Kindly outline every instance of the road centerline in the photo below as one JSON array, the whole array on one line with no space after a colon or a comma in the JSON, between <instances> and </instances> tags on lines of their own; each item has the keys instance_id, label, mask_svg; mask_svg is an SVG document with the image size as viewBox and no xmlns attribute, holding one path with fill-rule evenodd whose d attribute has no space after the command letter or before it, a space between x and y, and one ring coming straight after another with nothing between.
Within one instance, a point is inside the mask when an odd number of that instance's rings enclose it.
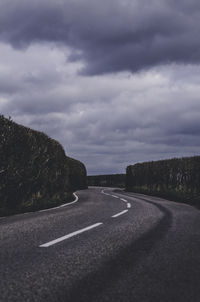
<instances>
[{"instance_id":1,"label":"road centerline","mask_svg":"<svg viewBox=\"0 0 200 302\"><path fill-rule=\"evenodd\" d=\"M122 198L119 199L127 203L128 201Z\"/></svg>"},{"instance_id":2,"label":"road centerline","mask_svg":"<svg viewBox=\"0 0 200 302\"><path fill-rule=\"evenodd\" d=\"M97 223L95 224L94 224L85 228L79 230L66 235L53 240L48 242L38 246L41 247L48 247L56 244L60 242L68 239L72 237L77 236L77 235L90 230L99 226L103 224L104 223Z\"/></svg>"},{"instance_id":3,"label":"road centerline","mask_svg":"<svg viewBox=\"0 0 200 302\"><path fill-rule=\"evenodd\" d=\"M103 189L101 192L101 193L108 196L111 195L105 192L104 191Z\"/></svg>"},{"instance_id":4,"label":"road centerline","mask_svg":"<svg viewBox=\"0 0 200 302\"><path fill-rule=\"evenodd\" d=\"M128 210L124 210L124 211L118 213L112 216L112 218L115 218L124 214L128 212Z\"/></svg>"}]
</instances>

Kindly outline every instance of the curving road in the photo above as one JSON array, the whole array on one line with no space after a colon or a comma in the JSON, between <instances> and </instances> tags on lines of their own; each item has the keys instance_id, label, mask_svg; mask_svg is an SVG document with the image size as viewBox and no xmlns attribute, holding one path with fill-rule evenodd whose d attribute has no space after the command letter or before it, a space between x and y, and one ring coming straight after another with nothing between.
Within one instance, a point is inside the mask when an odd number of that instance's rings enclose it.
<instances>
[{"instance_id":1,"label":"curving road","mask_svg":"<svg viewBox=\"0 0 200 302\"><path fill-rule=\"evenodd\" d=\"M200 302L200 211L190 206L143 195L131 193L127 193L109 188L91 188L87 190L76 192L80 199L76 203L63 207L46 211L18 215L0 219L0 302L14 301L25 302L31 301L66 302L80 301L89 302L119 301L150 302Z\"/></svg>"}]
</instances>

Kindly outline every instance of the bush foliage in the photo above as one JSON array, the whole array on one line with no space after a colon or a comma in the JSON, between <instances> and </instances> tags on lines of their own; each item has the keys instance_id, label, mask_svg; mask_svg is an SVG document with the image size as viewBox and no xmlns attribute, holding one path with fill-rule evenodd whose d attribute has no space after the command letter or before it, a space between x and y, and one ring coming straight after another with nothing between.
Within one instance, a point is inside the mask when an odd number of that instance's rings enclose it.
<instances>
[{"instance_id":1,"label":"bush foliage","mask_svg":"<svg viewBox=\"0 0 200 302\"><path fill-rule=\"evenodd\" d=\"M125 187L125 183L126 175L124 174L111 174L109 175L103 175L89 176L87 177L88 185L90 186L115 187L119 187L123 188Z\"/></svg>"},{"instance_id":2,"label":"bush foliage","mask_svg":"<svg viewBox=\"0 0 200 302\"><path fill-rule=\"evenodd\" d=\"M166 197L173 199L195 204L200 204L200 156L193 157L183 158L178 159L164 160L152 162L149 162L128 166L126 172L127 177L126 180L126 189L129 191L144 193Z\"/></svg>"},{"instance_id":3,"label":"bush foliage","mask_svg":"<svg viewBox=\"0 0 200 302\"><path fill-rule=\"evenodd\" d=\"M77 160L67 157L67 163L69 167L69 183L70 181L71 188L73 191L87 188L87 172L85 167L83 163Z\"/></svg>"},{"instance_id":4,"label":"bush foliage","mask_svg":"<svg viewBox=\"0 0 200 302\"><path fill-rule=\"evenodd\" d=\"M66 157L64 150L60 144L43 133L32 130L23 126L19 125L0 115L0 214L3 215L54 206L60 203L66 202L72 199L72 192L76 189L86 187L86 170L83 164L73 159Z\"/></svg>"}]
</instances>

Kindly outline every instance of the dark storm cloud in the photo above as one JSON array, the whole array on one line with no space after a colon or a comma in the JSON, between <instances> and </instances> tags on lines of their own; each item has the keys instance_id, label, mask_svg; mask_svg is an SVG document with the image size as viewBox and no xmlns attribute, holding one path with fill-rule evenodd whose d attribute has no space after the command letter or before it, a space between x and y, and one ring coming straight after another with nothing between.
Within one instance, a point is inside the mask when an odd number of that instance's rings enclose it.
<instances>
[{"instance_id":1,"label":"dark storm cloud","mask_svg":"<svg viewBox=\"0 0 200 302\"><path fill-rule=\"evenodd\" d=\"M98 101L93 101L93 96L87 97L87 101L83 102L84 85L79 96L75 101L79 100L76 108L69 115L67 110L58 115L52 112L47 115L42 113L31 117L30 123L34 128L47 131L49 135L57 138L63 145L67 153L71 156L77 157L86 163L89 174L124 172L127 165L136 162L160 159L198 154L200 143L199 139L200 133L200 124L199 117L200 105L195 96L187 92L190 83L184 83L185 91L178 91L179 98L176 98L170 88L171 83L168 84L167 93L159 90L160 82L152 88L145 88L145 77L143 77L143 86L146 92L138 90L135 100L123 95L117 100L115 94L108 96L106 103L98 104ZM101 88L98 80L93 79L92 86L96 86L97 97ZM124 82L120 88L120 83L115 81L114 85L118 93L124 90ZM131 86L136 86L137 82L131 81L128 88L134 90ZM163 101L158 100L160 96ZM127 110L121 105L124 104ZM107 81L112 80L107 77Z\"/></svg>"},{"instance_id":2,"label":"dark storm cloud","mask_svg":"<svg viewBox=\"0 0 200 302\"><path fill-rule=\"evenodd\" d=\"M200 65L173 65L156 67L144 72L132 74L128 72L90 76L77 74L83 63L67 61L69 50L53 43L35 43L26 49L16 49L5 43L0 43L0 110L6 117L11 116L13 120L19 123L44 132L62 143L68 155L83 161L86 165L89 174L124 172L127 165L137 162L198 154L200 145L200 121L199 117L200 107L199 97L200 93L199 79L200 75Z\"/></svg>"},{"instance_id":3,"label":"dark storm cloud","mask_svg":"<svg viewBox=\"0 0 200 302\"><path fill-rule=\"evenodd\" d=\"M150 1L144 0L105 0L101 1L87 0L45 0L41 1L15 0L2 0L0 6L0 38L16 47L24 47L33 42L44 41L50 41L59 42L72 48L71 60L77 60L82 59L85 63L85 67L83 71L88 74L98 74L125 70L136 71L160 64L168 64L173 62L180 63L200 63L200 41L199 37L200 23L200 5L198 0L185 1L181 0L176 1L168 0L154 0Z\"/></svg>"}]
</instances>

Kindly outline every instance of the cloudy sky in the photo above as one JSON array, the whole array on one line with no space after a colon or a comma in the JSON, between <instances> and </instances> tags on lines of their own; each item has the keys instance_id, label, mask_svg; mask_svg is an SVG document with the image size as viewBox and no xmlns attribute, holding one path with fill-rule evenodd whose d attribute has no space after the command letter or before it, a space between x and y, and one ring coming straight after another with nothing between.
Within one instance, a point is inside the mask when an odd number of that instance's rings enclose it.
<instances>
[{"instance_id":1,"label":"cloudy sky","mask_svg":"<svg viewBox=\"0 0 200 302\"><path fill-rule=\"evenodd\" d=\"M90 175L97 174L124 172L127 165L137 162L183 156L200 155L200 0L37 0L0 0L0 112L7 117L11 116L14 121L44 132L61 142L67 154L84 162Z\"/></svg>"}]
</instances>

